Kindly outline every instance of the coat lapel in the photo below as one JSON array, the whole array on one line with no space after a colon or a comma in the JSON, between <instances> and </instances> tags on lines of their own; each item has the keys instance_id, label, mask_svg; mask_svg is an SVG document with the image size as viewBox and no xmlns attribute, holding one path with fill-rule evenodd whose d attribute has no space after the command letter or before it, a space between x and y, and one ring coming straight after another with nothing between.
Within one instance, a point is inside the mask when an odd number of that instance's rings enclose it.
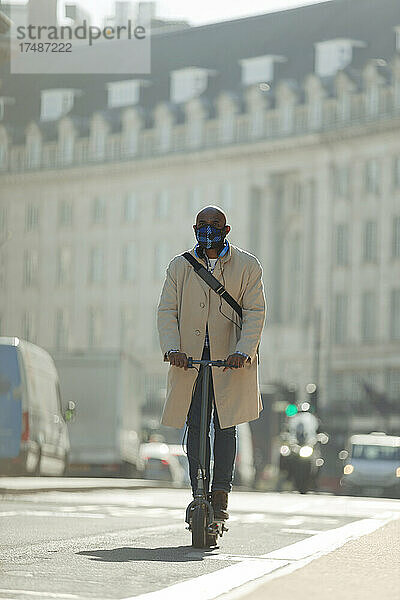
<instances>
[{"instance_id":1,"label":"coat lapel","mask_svg":"<svg viewBox=\"0 0 400 600\"><path fill-rule=\"evenodd\" d=\"M195 278L198 282L206 295L208 296L211 289L205 281L198 275L194 273ZM232 249L231 244L229 244L229 248L227 253L220 259L223 264L227 263L231 259ZM191 253L195 259L199 262L205 267L205 262L197 257L193 247L190 251L190 255ZM215 278L222 282L222 278L218 267L213 274Z\"/></svg>"}]
</instances>

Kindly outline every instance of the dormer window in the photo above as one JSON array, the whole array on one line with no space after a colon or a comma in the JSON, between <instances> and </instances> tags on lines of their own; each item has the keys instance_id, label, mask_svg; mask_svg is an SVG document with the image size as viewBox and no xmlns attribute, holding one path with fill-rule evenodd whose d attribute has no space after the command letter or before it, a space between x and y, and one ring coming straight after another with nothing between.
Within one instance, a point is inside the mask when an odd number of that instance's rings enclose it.
<instances>
[{"instance_id":1,"label":"dormer window","mask_svg":"<svg viewBox=\"0 0 400 600\"><path fill-rule=\"evenodd\" d=\"M261 56L255 57L240 60L240 63L242 67L242 84L246 86L259 83L272 81L274 78L274 66L275 62L285 62L286 58L282 56L270 55L265 55Z\"/></svg>"},{"instance_id":2,"label":"dormer window","mask_svg":"<svg viewBox=\"0 0 400 600\"><path fill-rule=\"evenodd\" d=\"M41 112L40 119L43 121L54 121L69 113L73 109L75 90L71 89L52 89L50 90L43 90L41 93Z\"/></svg>"},{"instance_id":3,"label":"dormer window","mask_svg":"<svg viewBox=\"0 0 400 600\"><path fill-rule=\"evenodd\" d=\"M107 85L108 91L108 107L111 108L124 107L136 105L139 101L141 80L126 80L124 81L109 82Z\"/></svg>"},{"instance_id":4,"label":"dormer window","mask_svg":"<svg viewBox=\"0 0 400 600\"><path fill-rule=\"evenodd\" d=\"M339 71L351 64L353 56L353 47L365 47L364 43L359 41L348 39L337 38L337 39L328 40L321 42L315 43L315 73L321 77L327 77L335 75Z\"/></svg>"},{"instance_id":5,"label":"dormer window","mask_svg":"<svg viewBox=\"0 0 400 600\"><path fill-rule=\"evenodd\" d=\"M183 103L188 101L191 99L199 96L206 90L208 82L208 77L211 72L207 69L196 67L190 67L172 71L171 74L170 96L172 103Z\"/></svg>"}]
</instances>

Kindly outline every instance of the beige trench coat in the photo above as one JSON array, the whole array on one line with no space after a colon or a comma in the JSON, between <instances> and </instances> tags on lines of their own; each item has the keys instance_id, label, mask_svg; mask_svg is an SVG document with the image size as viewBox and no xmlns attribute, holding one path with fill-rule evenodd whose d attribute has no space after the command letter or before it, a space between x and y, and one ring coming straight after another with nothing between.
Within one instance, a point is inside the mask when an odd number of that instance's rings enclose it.
<instances>
[{"instance_id":1,"label":"beige trench coat","mask_svg":"<svg viewBox=\"0 0 400 600\"><path fill-rule=\"evenodd\" d=\"M243 315L242 330L232 322L239 323L239 318L233 309L223 300L198 276L185 258L181 256L174 257L168 267L158 307L158 331L163 355L171 349L179 349L195 359L201 358L208 321L211 360L225 359L236 350L248 354L250 358L241 369L223 371L213 367L215 401L221 427L225 428L258 418L262 405L259 391L257 350L265 321L265 300L262 279L262 269L256 257L230 244L227 252L217 263L213 274L242 307ZM180 428L184 425L190 405L193 385L197 375L196 370L169 366L167 385L167 394L162 421L163 425ZM221 301L221 310L229 319L219 311ZM193 248L190 253L196 257Z\"/></svg>"}]
</instances>

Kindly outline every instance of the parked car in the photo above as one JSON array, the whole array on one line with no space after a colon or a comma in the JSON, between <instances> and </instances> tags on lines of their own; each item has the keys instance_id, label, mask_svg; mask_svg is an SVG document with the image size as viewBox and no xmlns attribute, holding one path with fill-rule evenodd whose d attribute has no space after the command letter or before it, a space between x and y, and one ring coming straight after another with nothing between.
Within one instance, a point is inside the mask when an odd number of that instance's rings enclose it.
<instances>
[{"instance_id":1,"label":"parked car","mask_svg":"<svg viewBox=\"0 0 400 600\"><path fill-rule=\"evenodd\" d=\"M149 442L141 445L140 450L140 455L144 465L144 479L150 479L170 482L177 486L183 485L185 477L184 470L180 463L179 459L175 452L171 452L170 448L167 444L158 442Z\"/></svg>"},{"instance_id":2,"label":"parked car","mask_svg":"<svg viewBox=\"0 0 400 600\"><path fill-rule=\"evenodd\" d=\"M0 337L0 475L63 475L67 467L70 449L70 445L67 427L62 411L59 381L57 372L52 358L45 350L33 344L15 337Z\"/></svg>"},{"instance_id":3,"label":"parked car","mask_svg":"<svg viewBox=\"0 0 400 600\"><path fill-rule=\"evenodd\" d=\"M351 436L349 443L349 449L339 453L346 457L342 477L340 483L343 493L358 495L400 497L400 437L387 435L381 432L375 432L368 434Z\"/></svg>"}]
</instances>

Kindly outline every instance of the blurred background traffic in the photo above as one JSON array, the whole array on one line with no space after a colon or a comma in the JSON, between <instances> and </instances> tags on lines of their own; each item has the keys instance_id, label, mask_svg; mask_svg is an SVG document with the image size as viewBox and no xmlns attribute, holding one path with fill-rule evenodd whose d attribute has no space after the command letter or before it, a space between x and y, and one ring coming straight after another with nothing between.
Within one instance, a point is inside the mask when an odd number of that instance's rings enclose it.
<instances>
[{"instance_id":1,"label":"blurred background traffic","mask_svg":"<svg viewBox=\"0 0 400 600\"><path fill-rule=\"evenodd\" d=\"M263 265L268 311L259 367L264 409L259 420L240 426L236 484L263 490L289 489L396 495L400 492L400 313L400 6L397 0L334 0L278 10L241 18L194 26L187 18L160 17L156 3L118 1L96 21L110 27L146 17L151 27L152 73L132 75L17 74L9 72L12 29L28 23L45 4L48 18L77 25L92 18L84 3L31 0L27 3L0 2L0 472L6 474L146 477L188 486L183 432L158 426L165 396L166 368L159 349L155 312L167 264L174 255L194 246L192 225L200 207L215 203L227 211L231 242L257 255ZM126 42L115 40L111 50L128 58Z\"/></svg>"}]
</instances>

